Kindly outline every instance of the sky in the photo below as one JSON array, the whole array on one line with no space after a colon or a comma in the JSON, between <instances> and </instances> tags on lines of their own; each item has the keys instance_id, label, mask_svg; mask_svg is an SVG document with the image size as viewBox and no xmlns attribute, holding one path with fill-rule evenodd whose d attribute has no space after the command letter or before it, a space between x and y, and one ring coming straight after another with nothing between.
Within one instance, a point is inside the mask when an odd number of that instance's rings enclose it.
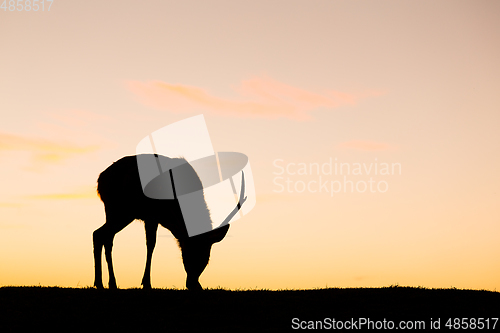
<instances>
[{"instance_id":1,"label":"sky","mask_svg":"<svg viewBox=\"0 0 500 333\"><path fill-rule=\"evenodd\" d=\"M96 193L97 175L121 157L135 154L137 144L150 133L178 121L203 113L215 151L242 152L250 158L257 203L250 213L232 223L226 238L213 246L210 263L199 280L205 288L255 289L301 289L331 287L379 287L393 285L500 290L500 130L500 3L496 1L207 1L111 1L55 0L36 11L5 6L0 9L0 285L32 285L82 287L93 285L92 232L105 222L104 207ZM146 256L144 225L137 220L115 236L113 254L117 283L120 288L140 287ZM152 266L153 288L185 288L185 273L175 240L167 229L160 228Z\"/></svg>"}]
</instances>

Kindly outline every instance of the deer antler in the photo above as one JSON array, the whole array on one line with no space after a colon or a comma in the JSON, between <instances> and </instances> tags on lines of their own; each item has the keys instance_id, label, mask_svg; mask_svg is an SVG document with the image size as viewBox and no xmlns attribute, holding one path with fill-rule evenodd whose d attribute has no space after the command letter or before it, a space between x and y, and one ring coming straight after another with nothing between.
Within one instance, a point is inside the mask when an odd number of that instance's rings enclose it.
<instances>
[{"instance_id":1,"label":"deer antler","mask_svg":"<svg viewBox=\"0 0 500 333\"><path fill-rule=\"evenodd\" d=\"M246 200L247 198L245 195L245 184L244 173L242 170L242 183L241 188L239 201L236 206L233 210L220 225L219 228L224 226L228 224L229 222L234 216L241 208L241 207Z\"/></svg>"}]
</instances>

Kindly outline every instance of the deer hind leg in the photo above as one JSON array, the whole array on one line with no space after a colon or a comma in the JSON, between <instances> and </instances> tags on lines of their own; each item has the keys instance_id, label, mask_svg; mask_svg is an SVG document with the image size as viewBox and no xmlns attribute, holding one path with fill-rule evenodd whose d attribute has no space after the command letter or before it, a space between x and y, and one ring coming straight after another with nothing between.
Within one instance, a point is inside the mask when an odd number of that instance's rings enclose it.
<instances>
[{"instance_id":1,"label":"deer hind leg","mask_svg":"<svg viewBox=\"0 0 500 333\"><path fill-rule=\"evenodd\" d=\"M95 275L94 286L98 289L103 289L102 276L102 265L101 261L103 244L103 231L105 225L104 225L94 231L93 236L93 245L95 269Z\"/></svg>"},{"instance_id":2,"label":"deer hind leg","mask_svg":"<svg viewBox=\"0 0 500 333\"><path fill-rule=\"evenodd\" d=\"M112 260L112 250L114 237L116 233L110 233L104 242L105 256L107 264L109 277L109 289L117 289L116 279L114 273L113 265Z\"/></svg>"},{"instance_id":3,"label":"deer hind leg","mask_svg":"<svg viewBox=\"0 0 500 333\"><path fill-rule=\"evenodd\" d=\"M151 289L151 267L152 255L155 247L157 236L158 223L152 222L145 222L146 243L147 249L147 254L145 270L144 275L142 281L143 289Z\"/></svg>"},{"instance_id":4,"label":"deer hind leg","mask_svg":"<svg viewBox=\"0 0 500 333\"><path fill-rule=\"evenodd\" d=\"M105 250L105 255L108 267L109 279L109 289L117 289L113 267L112 258L112 250L114 235L130 223L133 219L126 219L122 218L118 219L110 219L108 216L106 223L98 229L94 231L93 236L94 250L95 272L95 279L94 284L96 288L101 289L103 288L102 277L102 265L101 258L103 245Z\"/></svg>"}]
</instances>

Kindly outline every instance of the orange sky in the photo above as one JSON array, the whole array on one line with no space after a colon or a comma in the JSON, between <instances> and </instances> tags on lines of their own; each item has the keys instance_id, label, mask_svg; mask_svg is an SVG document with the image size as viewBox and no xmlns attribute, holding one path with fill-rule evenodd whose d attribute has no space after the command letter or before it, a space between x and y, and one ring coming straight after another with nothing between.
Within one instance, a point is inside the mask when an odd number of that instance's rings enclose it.
<instances>
[{"instance_id":1,"label":"orange sky","mask_svg":"<svg viewBox=\"0 0 500 333\"><path fill-rule=\"evenodd\" d=\"M204 287L255 288L378 287L392 284L449 288L500 289L500 155L500 66L500 4L495 1L207 1L55 1L49 11L0 11L0 285L31 285L88 286L93 284L92 232L104 223L104 208L94 191L98 174L119 157L133 154L140 139L166 125L197 114L204 114L215 151L241 151L250 157L257 196L256 208L232 225L226 239L213 247L211 261L200 280ZM134 222L115 237L114 257L117 282L121 288L140 286L145 260L144 230L141 222ZM152 286L183 288L185 276L179 251L169 231L161 228L153 259ZM401 165L401 173L383 173L384 163ZM330 162L350 174L327 173Z\"/></svg>"}]
</instances>

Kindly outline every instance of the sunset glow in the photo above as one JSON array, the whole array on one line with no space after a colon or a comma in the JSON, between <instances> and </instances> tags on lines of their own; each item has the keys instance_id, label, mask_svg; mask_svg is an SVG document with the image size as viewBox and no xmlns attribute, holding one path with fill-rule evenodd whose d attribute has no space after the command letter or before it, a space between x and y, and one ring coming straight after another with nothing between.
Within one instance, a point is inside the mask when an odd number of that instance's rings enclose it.
<instances>
[{"instance_id":1,"label":"sunset glow","mask_svg":"<svg viewBox=\"0 0 500 333\"><path fill-rule=\"evenodd\" d=\"M213 246L209 265L199 279L205 288L258 288L377 287L393 285L500 290L500 281L500 75L500 3L496 1L180 1L54 1L49 11L0 11L0 285L92 286L94 277L91 233L105 222L104 207L95 190L98 175L121 156L134 155L141 140L162 127L203 113L215 152L242 152L250 158L257 202L252 211L232 224L225 239ZM115 236L113 252L117 282L120 288L140 287L146 259L144 224L137 220ZM186 275L175 239L169 231L160 227L152 264L152 286L158 288L184 288ZM104 262L104 285L108 274Z\"/></svg>"}]
</instances>

